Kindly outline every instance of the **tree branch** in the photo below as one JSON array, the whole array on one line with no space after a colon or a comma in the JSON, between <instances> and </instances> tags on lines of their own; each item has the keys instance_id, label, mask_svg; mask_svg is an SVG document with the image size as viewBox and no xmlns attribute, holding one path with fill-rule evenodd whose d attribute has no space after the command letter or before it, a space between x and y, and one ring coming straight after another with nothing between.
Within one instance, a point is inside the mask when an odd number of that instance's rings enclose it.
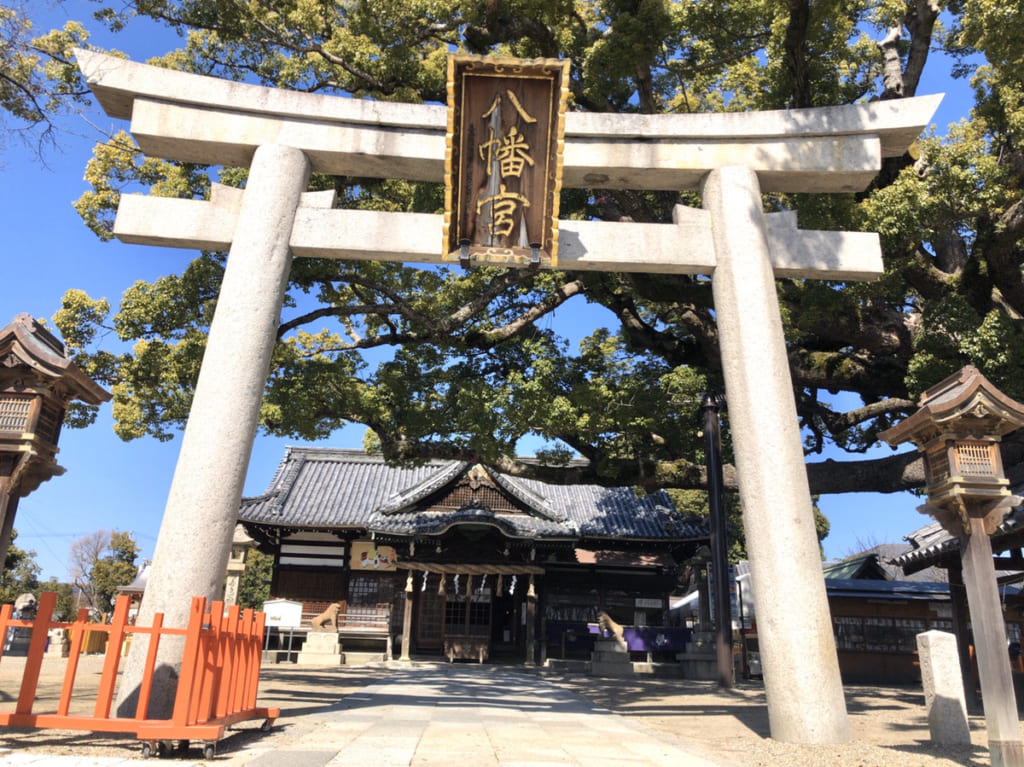
<instances>
[{"instance_id":1,"label":"tree branch","mask_svg":"<svg viewBox=\"0 0 1024 767\"><path fill-rule=\"evenodd\" d=\"M784 53L783 57L791 80L791 108L811 107L810 82L807 70L807 31L810 19L810 4L808 0L788 0L787 6L789 13L783 44Z\"/></svg>"}]
</instances>

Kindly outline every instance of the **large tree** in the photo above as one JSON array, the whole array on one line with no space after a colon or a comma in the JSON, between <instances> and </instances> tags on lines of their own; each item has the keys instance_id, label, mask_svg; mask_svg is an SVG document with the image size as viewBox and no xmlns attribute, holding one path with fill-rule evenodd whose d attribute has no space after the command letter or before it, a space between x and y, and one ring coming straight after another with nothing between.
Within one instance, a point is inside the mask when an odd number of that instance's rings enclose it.
<instances>
[{"instance_id":1,"label":"large tree","mask_svg":"<svg viewBox=\"0 0 1024 767\"><path fill-rule=\"evenodd\" d=\"M286 88L364 98L427 102L444 101L445 57L451 50L570 60L572 110L645 113L733 111L826 106L914 96L926 67L971 80L977 97L973 112L944 136L926 136L899 158L888 160L870 189L858 195L766 195L768 210L797 209L803 228L871 230L881 232L887 273L873 283L852 285L786 279L778 282L798 411L805 432L812 492L895 491L920 486L923 474L912 456L859 461L881 431L913 411L922 390L970 362L1013 397L1024 398L1021 261L1024 106L1024 12L1014 3L826 0L822 2L615 0L578 1L322 0L139 0L126 15L108 10L107 21L130 28L132 13L156 19L183 33L183 46L155 62L163 66ZM721 387L718 341L709 280L688 276L427 268L303 259L295 263L263 407L262 426L268 433L319 440L350 421L367 425L374 445L392 460L479 456L513 472L550 479L689 488L704 484L697 410L701 390ZM183 272L129 288L112 317L107 302L69 291L56 323L88 372L112 389L119 435L166 437L185 420L224 266L224 254L204 253ZM118 194L129 188L182 197L205 196L211 180L244 186L243 169L198 167L144 158L124 134L97 148L79 210L98 235L109 238ZM700 204L693 194L588 189L563 192L563 217L663 222L678 204ZM437 185L391 180L316 177L313 186L336 189L343 207L439 212L444 198ZM571 345L573 307L586 303L607 309L605 325ZM549 465L515 461L516 445L527 434L547 438ZM95 342L105 325L134 346L128 353L105 350ZM850 451L851 461L814 460L830 444ZM1009 440L1007 466L1019 463L1020 443ZM557 464L575 452L589 463ZM735 487L735 472L726 468L726 486Z\"/></svg>"},{"instance_id":2,"label":"large tree","mask_svg":"<svg viewBox=\"0 0 1024 767\"><path fill-rule=\"evenodd\" d=\"M130 584L136 576L135 561L139 551L131 532L99 530L75 540L69 550L69 575L82 607L88 607L96 617L110 613L120 588Z\"/></svg>"}]
</instances>

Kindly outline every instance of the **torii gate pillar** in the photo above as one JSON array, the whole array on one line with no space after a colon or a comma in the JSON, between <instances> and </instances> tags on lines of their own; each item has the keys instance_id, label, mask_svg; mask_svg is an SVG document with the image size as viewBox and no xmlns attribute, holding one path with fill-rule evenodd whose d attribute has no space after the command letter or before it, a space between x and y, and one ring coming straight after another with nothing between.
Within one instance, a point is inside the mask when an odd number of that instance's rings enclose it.
<instances>
[{"instance_id":1,"label":"torii gate pillar","mask_svg":"<svg viewBox=\"0 0 1024 767\"><path fill-rule=\"evenodd\" d=\"M747 167L726 167L709 172L702 187L703 208L710 211L716 261L712 284L733 443L752 578L771 734L774 739L791 742L827 743L849 741L850 733L821 566L819 548L793 393L757 175Z\"/></svg>"},{"instance_id":2,"label":"torii gate pillar","mask_svg":"<svg viewBox=\"0 0 1024 767\"><path fill-rule=\"evenodd\" d=\"M219 597L224 578L226 559L222 554L230 549L274 344L292 258L289 241L296 212L309 181L310 164L304 152L281 145L263 145L256 150L250 168L247 191L240 206L232 244L168 498L146 591L155 595L181 594ZM160 600L143 598L138 617L139 625L151 625L154 612L163 612L169 626L185 625L187 599ZM141 679L146 659L143 651L130 652L124 668L125 679ZM173 697L154 695L148 712L151 718L170 717ZM118 706L123 715L133 715L136 690L129 685L121 685ZM191 564L184 552L197 552Z\"/></svg>"}]
</instances>

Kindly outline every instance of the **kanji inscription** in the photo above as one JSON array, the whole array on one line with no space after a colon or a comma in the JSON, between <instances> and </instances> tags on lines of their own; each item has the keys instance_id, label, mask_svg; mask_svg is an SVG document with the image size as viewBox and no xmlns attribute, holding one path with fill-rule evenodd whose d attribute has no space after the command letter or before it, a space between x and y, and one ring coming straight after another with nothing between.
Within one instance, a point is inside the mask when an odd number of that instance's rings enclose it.
<instances>
[{"instance_id":1,"label":"kanji inscription","mask_svg":"<svg viewBox=\"0 0 1024 767\"><path fill-rule=\"evenodd\" d=\"M553 267L557 265L558 207L569 62L545 59L527 60L454 55L449 57L448 82L449 101L446 164L445 260L480 264Z\"/></svg>"}]
</instances>

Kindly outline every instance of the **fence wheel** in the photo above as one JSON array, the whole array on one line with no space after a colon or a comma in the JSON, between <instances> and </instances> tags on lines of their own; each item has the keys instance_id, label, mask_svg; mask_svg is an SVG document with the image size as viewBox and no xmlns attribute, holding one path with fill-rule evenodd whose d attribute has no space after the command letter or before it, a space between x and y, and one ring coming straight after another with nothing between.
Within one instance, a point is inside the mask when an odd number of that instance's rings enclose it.
<instances>
[{"instance_id":1,"label":"fence wheel","mask_svg":"<svg viewBox=\"0 0 1024 767\"><path fill-rule=\"evenodd\" d=\"M210 742L203 744L203 758L206 760L213 760L215 756L215 743Z\"/></svg>"},{"instance_id":2,"label":"fence wheel","mask_svg":"<svg viewBox=\"0 0 1024 767\"><path fill-rule=\"evenodd\" d=\"M154 754L156 750L154 742L144 741L142 744L142 757L146 759L151 758Z\"/></svg>"},{"instance_id":3,"label":"fence wheel","mask_svg":"<svg viewBox=\"0 0 1024 767\"><path fill-rule=\"evenodd\" d=\"M263 721L260 727L261 732L269 732L272 728L272 720L268 719Z\"/></svg>"}]
</instances>

